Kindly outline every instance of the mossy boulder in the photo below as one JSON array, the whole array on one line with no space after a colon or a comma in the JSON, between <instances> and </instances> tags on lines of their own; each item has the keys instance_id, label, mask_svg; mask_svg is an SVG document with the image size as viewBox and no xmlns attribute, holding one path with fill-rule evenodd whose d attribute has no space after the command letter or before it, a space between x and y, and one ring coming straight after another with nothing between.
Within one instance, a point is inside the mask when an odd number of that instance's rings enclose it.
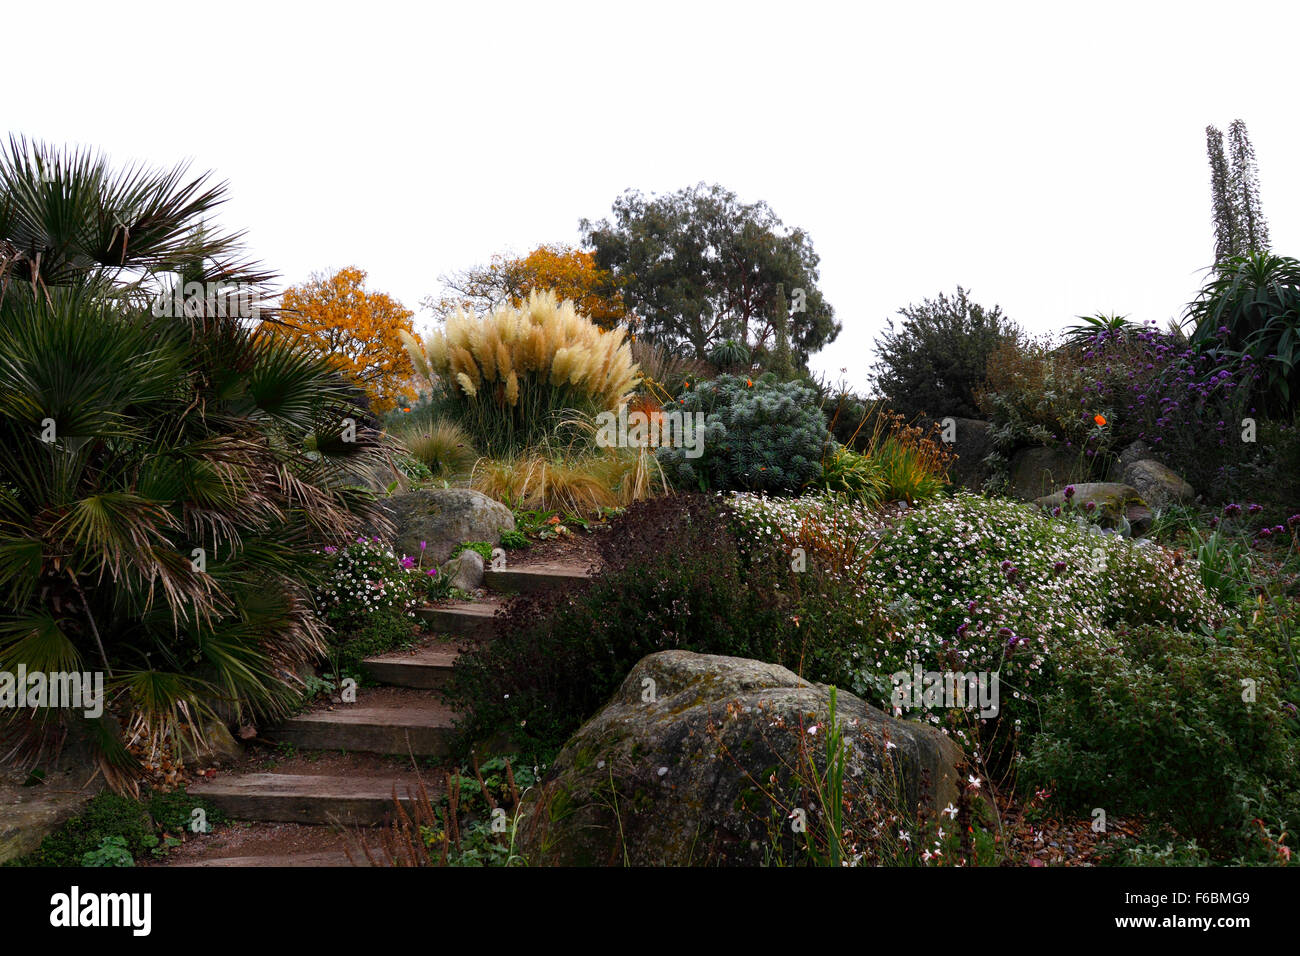
<instances>
[{"instance_id":1,"label":"mossy boulder","mask_svg":"<svg viewBox=\"0 0 1300 956\"><path fill-rule=\"evenodd\" d=\"M455 557L450 559L440 567L440 573L447 576L451 587L467 592L471 592L483 584L486 564L481 554L474 550L468 548Z\"/></svg>"},{"instance_id":2,"label":"mossy boulder","mask_svg":"<svg viewBox=\"0 0 1300 956\"><path fill-rule=\"evenodd\" d=\"M804 680L783 667L752 660L674 650L652 654L638 662L611 701L573 736L557 757L549 774L526 800L521 850L532 863L543 865L753 865L763 863L777 840L785 859L797 859L803 840L788 823L789 806L806 806L809 830L816 826L820 809L794 778L799 767L825 767L825 743L832 688ZM846 740L845 793L859 802L858 814L873 806L883 814L924 808L932 814L956 799L961 749L940 731L914 722L897 720L847 692L836 691L836 718Z\"/></svg>"},{"instance_id":3,"label":"mossy boulder","mask_svg":"<svg viewBox=\"0 0 1300 956\"><path fill-rule=\"evenodd\" d=\"M497 545L502 530L515 530L514 516L508 507L477 491L461 488L417 490L394 495L381 504L396 529L391 540L396 553L415 556L421 553L420 542L425 542L424 559L427 563L441 563L448 560L456 546L466 541L485 541Z\"/></svg>"},{"instance_id":4,"label":"mossy boulder","mask_svg":"<svg viewBox=\"0 0 1300 956\"><path fill-rule=\"evenodd\" d=\"M243 747L234 737L224 721L210 720L204 723L202 739L196 742L182 737L177 753L186 766L191 769L205 769L211 767L229 765L239 760L243 755Z\"/></svg>"},{"instance_id":5,"label":"mossy boulder","mask_svg":"<svg viewBox=\"0 0 1300 956\"><path fill-rule=\"evenodd\" d=\"M1051 489L1060 488L1069 483L1085 481L1089 474L1079 450L1062 446L1022 448L1012 456L1009 465L1007 495L1026 501L1034 500Z\"/></svg>"},{"instance_id":6,"label":"mossy boulder","mask_svg":"<svg viewBox=\"0 0 1300 956\"><path fill-rule=\"evenodd\" d=\"M82 810L103 788L102 780L87 772L61 771L47 776L39 784L23 785L20 774L7 775L0 780L0 863L25 856L37 849L45 838Z\"/></svg>"},{"instance_id":7,"label":"mossy boulder","mask_svg":"<svg viewBox=\"0 0 1300 956\"><path fill-rule=\"evenodd\" d=\"M1153 508L1164 509L1176 504L1191 504L1195 498L1195 492L1191 485L1169 468L1154 459L1143 459L1128 464L1123 470L1123 481L1136 489L1147 504Z\"/></svg>"},{"instance_id":8,"label":"mossy boulder","mask_svg":"<svg viewBox=\"0 0 1300 956\"><path fill-rule=\"evenodd\" d=\"M1101 527L1117 529L1123 527L1135 536L1139 536L1149 530L1153 521L1153 515L1145 500L1133 486L1121 483L1096 482L1073 485L1073 495L1068 497L1064 488L1052 494L1036 499L1035 504L1042 508L1066 507L1066 503L1076 511L1087 514ZM1095 506L1089 511L1089 504Z\"/></svg>"}]
</instances>

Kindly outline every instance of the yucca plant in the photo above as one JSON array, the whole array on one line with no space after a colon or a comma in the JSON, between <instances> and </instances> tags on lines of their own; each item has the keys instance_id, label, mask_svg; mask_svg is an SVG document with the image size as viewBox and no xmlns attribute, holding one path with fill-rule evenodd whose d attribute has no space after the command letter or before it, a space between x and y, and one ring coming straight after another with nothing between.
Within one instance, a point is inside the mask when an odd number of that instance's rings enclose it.
<instances>
[{"instance_id":1,"label":"yucca plant","mask_svg":"<svg viewBox=\"0 0 1300 956\"><path fill-rule=\"evenodd\" d=\"M402 335L416 372L445 394L448 408L486 453L511 453L543 440L564 413L575 410L592 414L618 408L636 387L639 375L623 328L605 331L576 311L572 303L548 291L532 293L519 309L507 304L482 317L460 311L448 318L444 329L431 333L420 341L409 335Z\"/></svg>"},{"instance_id":2,"label":"yucca plant","mask_svg":"<svg viewBox=\"0 0 1300 956\"><path fill-rule=\"evenodd\" d=\"M1141 327L1129 320L1126 315L1099 313L1092 316L1076 316L1081 322L1067 328L1063 334L1067 344L1083 346L1101 333L1120 335L1135 331L1140 331Z\"/></svg>"},{"instance_id":3,"label":"yucca plant","mask_svg":"<svg viewBox=\"0 0 1300 956\"><path fill-rule=\"evenodd\" d=\"M708 361L723 371L733 373L748 370L751 363L751 352L744 344L733 339L727 339L714 346L707 354Z\"/></svg>"},{"instance_id":4,"label":"yucca plant","mask_svg":"<svg viewBox=\"0 0 1300 956\"><path fill-rule=\"evenodd\" d=\"M1263 374L1257 397L1266 412L1279 414L1294 410L1300 393L1300 260L1261 252L1231 258L1217 267L1217 272L1188 307L1186 315L1196 324L1189 341L1198 349L1223 361L1248 355Z\"/></svg>"},{"instance_id":5,"label":"yucca plant","mask_svg":"<svg viewBox=\"0 0 1300 956\"><path fill-rule=\"evenodd\" d=\"M111 786L132 791L143 766L184 739L200 741L211 718L257 720L281 715L298 702L296 666L319 658L326 644L310 593L322 548L354 535L362 522L384 524L365 489L383 463L384 447L345 383L323 362L237 318L203 314L159 318L143 300L176 255L230 254L234 243L195 237L195 226L224 199L224 189L185 179L183 170L114 174L102 157L13 141L0 162L0 499L0 672L101 672L105 679L105 714L85 719L80 709L9 711L0 724L0 760L22 763L44 759L69 732L88 742ZM253 279L263 273L235 268L201 261L208 273Z\"/></svg>"}]
</instances>

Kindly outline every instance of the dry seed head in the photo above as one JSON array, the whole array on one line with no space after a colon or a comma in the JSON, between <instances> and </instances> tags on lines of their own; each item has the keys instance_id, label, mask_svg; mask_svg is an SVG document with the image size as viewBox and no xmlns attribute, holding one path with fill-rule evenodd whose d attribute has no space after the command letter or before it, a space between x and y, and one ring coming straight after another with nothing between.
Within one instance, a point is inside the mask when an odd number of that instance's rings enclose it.
<instances>
[{"instance_id":1,"label":"dry seed head","mask_svg":"<svg viewBox=\"0 0 1300 956\"><path fill-rule=\"evenodd\" d=\"M567 347L561 347L555 351L551 366L550 383L555 386L560 386L564 384L572 367L573 359L573 351Z\"/></svg>"},{"instance_id":2,"label":"dry seed head","mask_svg":"<svg viewBox=\"0 0 1300 956\"><path fill-rule=\"evenodd\" d=\"M504 380L514 376L511 352L504 341L497 337L495 344L495 353L498 376Z\"/></svg>"},{"instance_id":3,"label":"dry seed head","mask_svg":"<svg viewBox=\"0 0 1300 956\"><path fill-rule=\"evenodd\" d=\"M457 376L466 374L476 389L480 382L480 376L478 367L471 354L467 349L461 346L455 346L450 351L450 368Z\"/></svg>"}]
</instances>

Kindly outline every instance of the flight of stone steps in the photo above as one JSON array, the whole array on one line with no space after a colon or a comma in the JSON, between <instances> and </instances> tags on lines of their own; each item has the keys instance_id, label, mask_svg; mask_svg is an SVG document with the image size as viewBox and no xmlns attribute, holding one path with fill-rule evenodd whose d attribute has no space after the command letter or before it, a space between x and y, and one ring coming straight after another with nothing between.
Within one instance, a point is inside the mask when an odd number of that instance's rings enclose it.
<instances>
[{"instance_id":1,"label":"flight of stone steps","mask_svg":"<svg viewBox=\"0 0 1300 956\"><path fill-rule=\"evenodd\" d=\"M416 612L425 621L425 630L449 638L413 651L394 651L363 662L371 678L383 686L360 688L357 702L309 711L263 731L269 742L292 745L297 751L334 751L419 757L443 757L453 733L455 714L434 695L448 677L457 655L456 647L466 639L491 640L494 626L493 616L508 595L570 587L589 576L584 568L555 563L485 571L484 585L494 597L486 601L457 602ZM205 799L236 820L322 824L368 825L381 823L392 810L394 786L401 797L417 780L413 772L379 771L372 770L318 775L297 773L224 773L191 785L188 792Z\"/></svg>"}]
</instances>

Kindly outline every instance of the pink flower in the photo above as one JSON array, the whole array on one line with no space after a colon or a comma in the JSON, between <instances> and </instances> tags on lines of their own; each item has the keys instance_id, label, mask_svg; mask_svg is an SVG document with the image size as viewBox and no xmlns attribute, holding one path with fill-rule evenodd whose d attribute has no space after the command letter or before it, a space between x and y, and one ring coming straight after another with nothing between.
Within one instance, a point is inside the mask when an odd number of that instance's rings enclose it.
<instances>
[{"instance_id":1,"label":"pink flower","mask_svg":"<svg viewBox=\"0 0 1300 956\"><path fill-rule=\"evenodd\" d=\"M404 555L400 561L401 566L406 569L410 569L415 566L415 562L414 558Z\"/></svg>"}]
</instances>

